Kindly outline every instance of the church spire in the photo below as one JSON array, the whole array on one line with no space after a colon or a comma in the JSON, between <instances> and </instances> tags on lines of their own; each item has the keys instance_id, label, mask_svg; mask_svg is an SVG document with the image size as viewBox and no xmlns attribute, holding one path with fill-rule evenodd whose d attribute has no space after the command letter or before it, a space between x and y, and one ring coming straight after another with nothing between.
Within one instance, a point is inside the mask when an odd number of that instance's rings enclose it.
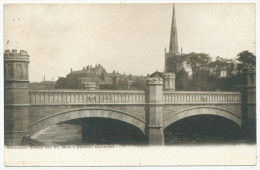
<instances>
[{"instance_id":1,"label":"church spire","mask_svg":"<svg viewBox=\"0 0 260 170\"><path fill-rule=\"evenodd\" d=\"M170 38L169 53L172 54L177 54L178 52L178 45L177 32L176 23L175 14L174 3L173 5L173 11L172 18L171 33Z\"/></svg>"}]
</instances>

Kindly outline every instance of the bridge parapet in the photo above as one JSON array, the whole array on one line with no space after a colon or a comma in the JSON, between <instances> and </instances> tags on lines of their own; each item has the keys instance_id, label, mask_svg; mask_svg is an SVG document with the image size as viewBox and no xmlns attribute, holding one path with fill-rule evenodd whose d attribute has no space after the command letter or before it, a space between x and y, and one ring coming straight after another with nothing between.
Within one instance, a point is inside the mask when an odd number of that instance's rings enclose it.
<instances>
[{"instance_id":1,"label":"bridge parapet","mask_svg":"<svg viewBox=\"0 0 260 170\"><path fill-rule=\"evenodd\" d=\"M168 92L164 91L163 94L163 103L166 104L241 104L241 93L239 92L196 92L188 91Z\"/></svg>"},{"instance_id":2,"label":"bridge parapet","mask_svg":"<svg viewBox=\"0 0 260 170\"><path fill-rule=\"evenodd\" d=\"M29 92L31 105L73 105L100 104L104 105L105 104L145 104L145 92L143 91L94 91L72 90L31 90Z\"/></svg>"}]
</instances>

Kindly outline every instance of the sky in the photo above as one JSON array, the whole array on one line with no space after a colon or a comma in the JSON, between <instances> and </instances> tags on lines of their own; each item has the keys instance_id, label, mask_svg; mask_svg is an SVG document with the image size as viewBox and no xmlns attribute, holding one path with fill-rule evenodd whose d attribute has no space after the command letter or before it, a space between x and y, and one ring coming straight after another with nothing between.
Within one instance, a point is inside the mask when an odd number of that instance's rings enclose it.
<instances>
[{"instance_id":1,"label":"sky","mask_svg":"<svg viewBox=\"0 0 260 170\"><path fill-rule=\"evenodd\" d=\"M4 5L4 50L9 49L26 50L30 56L30 67L29 76L31 82L38 81L42 81L44 76L49 80L56 80L60 77L64 77L72 70L80 70L85 66L99 64L103 65L107 72L118 71L122 73L138 75L143 75L150 74L157 70L162 72L164 68L164 48L169 49L170 34L172 14L172 4L9 4ZM221 4L189 4L175 4L175 10L179 48L183 48L183 53L198 52L203 52L208 54L214 58L217 56L224 58L235 58L240 51L249 50L255 54L256 31L255 20L255 6L253 3L243 4L231 4L227 3Z\"/></svg>"}]
</instances>

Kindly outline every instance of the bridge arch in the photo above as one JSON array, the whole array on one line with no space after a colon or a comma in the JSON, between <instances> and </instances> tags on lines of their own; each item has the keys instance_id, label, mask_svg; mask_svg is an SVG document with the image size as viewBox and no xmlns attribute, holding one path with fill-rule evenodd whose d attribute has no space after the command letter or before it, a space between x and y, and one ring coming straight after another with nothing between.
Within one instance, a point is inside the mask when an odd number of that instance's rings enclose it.
<instances>
[{"instance_id":1,"label":"bridge arch","mask_svg":"<svg viewBox=\"0 0 260 170\"><path fill-rule=\"evenodd\" d=\"M230 111L221 108L206 106L203 106L199 107L193 107L186 109L180 111L171 115L164 119L164 129L173 123L177 121L191 116L202 115L215 115L223 117L228 119L234 122L240 126L241 128L242 122L242 118L239 116L235 114Z\"/></svg>"},{"instance_id":2,"label":"bridge arch","mask_svg":"<svg viewBox=\"0 0 260 170\"><path fill-rule=\"evenodd\" d=\"M108 118L117 120L125 122L130 124L136 127L142 131L144 134L145 132L145 121L137 117L125 112L111 109L101 108L81 108L79 109L75 109L57 113L45 117L29 125L29 129L30 135L32 135L41 130L48 127L49 126L53 125L70 120L82 118L99 118L97 117L104 118Z\"/></svg>"}]
</instances>

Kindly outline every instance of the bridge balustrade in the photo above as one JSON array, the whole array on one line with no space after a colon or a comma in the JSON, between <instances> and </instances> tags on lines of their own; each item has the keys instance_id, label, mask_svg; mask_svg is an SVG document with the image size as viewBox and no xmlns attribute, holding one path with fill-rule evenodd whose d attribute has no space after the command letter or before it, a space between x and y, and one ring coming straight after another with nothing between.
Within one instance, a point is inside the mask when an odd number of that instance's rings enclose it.
<instances>
[{"instance_id":1,"label":"bridge balustrade","mask_svg":"<svg viewBox=\"0 0 260 170\"><path fill-rule=\"evenodd\" d=\"M72 91L62 90L64 91L56 90L29 90L31 104L33 105L52 104L50 105L69 104L145 104L145 91L78 91L74 90ZM236 103L241 104L241 92L191 92L185 91L181 92L179 91L169 92L163 91L163 104L182 104L186 103L188 104L195 103L193 104L214 103Z\"/></svg>"},{"instance_id":2,"label":"bridge balustrade","mask_svg":"<svg viewBox=\"0 0 260 170\"><path fill-rule=\"evenodd\" d=\"M239 92L194 92L182 91L175 92L177 91L172 92L168 92L164 91L163 94L163 103L166 104L206 104L204 103L211 104L209 103L216 104L222 104L220 103L227 104L235 103L240 104L241 102L241 93Z\"/></svg>"},{"instance_id":3,"label":"bridge balustrade","mask_svg":"<svg viewBox=\"0 0 260 170\"><path fill-rule=\"evenodd\" d=\"M70 105L77 104L144 104L145 102L145 92L143 91L84 91L70 90L72 91L66 90L29 90L31 106L32 105L61 105L66 104Z\"/></svg>"}]
</instances>

